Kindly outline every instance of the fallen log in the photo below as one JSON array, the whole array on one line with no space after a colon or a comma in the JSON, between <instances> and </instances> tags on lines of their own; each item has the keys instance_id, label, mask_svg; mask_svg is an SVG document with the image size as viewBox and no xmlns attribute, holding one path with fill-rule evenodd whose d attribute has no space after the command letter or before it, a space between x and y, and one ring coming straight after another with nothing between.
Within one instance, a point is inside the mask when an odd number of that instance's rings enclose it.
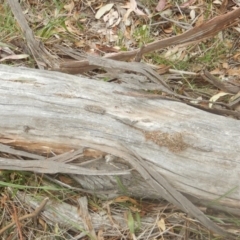
<instances>
[{"instance_id":1,"label":"fallen log","mask_svg":"<svg viewBox=\"0 0 240 240\"><path fill-rule=\"evenodd\" d=\"M51 173L62 171L57 167L58 163L67 164L69 170L64 171L70 174L74 173L76 179L76 168L79 172L78 180L86 190L91 190L103 195L103 190L116 190L112 196L123 194L119 189L119 183L114 176L103 176L105 171L117 175L129 194L139 197L156 198L160 195L200 220L204 225L215 231L220 230L210 226L209 222L203 216L200 211L196 211L187 199L180 192L186 195L190 199L204 204L208 204L217 200L217 204L221 209L239 214L240 210L239 202L240 198L239 182L240 164L239 148L240 144L240 124L238 120L215 115L199 110L180 102L163 99L152 99L142 95L132 94L131 90L117 85L61 73L0 65L0 110L1 114L0 135L0 142L19 148L23 148L31 152L55 152L62 153L75 149L83 149L78 156L86 154L89 148L97 150L90 156L96 156L95 160L85 164L86 172L81 168L68 163L77 157L71 153L54 157L49 162L56 161L56 164L48 164L48 159L41 160L23 161L0 158L0 168ZM35 165L33 161L42 161L42 165ZM89 178L85 175L94 175Z\"/></svg>"}]
</instances>

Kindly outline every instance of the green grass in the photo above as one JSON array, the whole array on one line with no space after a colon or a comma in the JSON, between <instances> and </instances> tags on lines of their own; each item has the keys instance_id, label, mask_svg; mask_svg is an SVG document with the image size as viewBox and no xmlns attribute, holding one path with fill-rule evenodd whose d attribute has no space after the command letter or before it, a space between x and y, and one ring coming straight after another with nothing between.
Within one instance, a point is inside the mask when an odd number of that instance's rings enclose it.
<instances>
[{"instance_id":1,"label":"green grass","mask_svg":"<svg viewBox=\"0 0 240 240\"><path fill-rule=\"evenodd\" d=\"M141 25L135 28L133 33L133 37L138 44L138 47L142 47L141 46L151 42L155 40L154 39L151 35L150 26L145 24L143 25Z\"/></svg>"},{"instance_id":2,"label":"green grass","mask_svg":"<svg viewBox=\"0 0 240 240\"><path fill-rule=\"evenodd\" d=\"M224 59L224 57L228 52L229 51L225 45L217 39L215 39L215 42L208 43L210 42L199 44L194 50L192 46L186 48L185 52L186 56L184 60L179 60L177 59L171 60L172 55L168 58L164 57L164 52L160 53L152 53L147 55L146 57L150 59L151 59L153 64L164 64L168 66L173 69L181 70L186 71L193 71L194 73L194 66L198 64L202 66L202 68L209 69L213 69L217 67Z\"/></svg>"},{"instance_id":3,"label":"green grass","mask_svg":"<svg viewBox=\"0 0 240 240\"><path fill-rule=\"evenodd\" d=\"M56 18L49 20L49 22L44 26L40 29L36 31L36 35L40 37L43 41L48 39L55 35L61 35L63 34L59 34L58 30L59 28L64 29L68 32L65 24L66 18L64 17L59 17L61 18Z\"/></svg>"},{"instance_id":4,"label":"green grass","mask_svg":"<svg viewBox=\"0 0 240 240\"><path fill-rule=\"evenodd\" d=\"M72 195L75 194L72 190L66 188L60 187L57 185L52 183L46 182L47 181L41 179L39 176L32 173L27 172L9 171L3 171L1 172L0 183L0 189L4 190L4 188L8 187L10 188L15 192L19 190L23 190L29 192L35 193L47 195L53 199L53 198L58 201L67 198L66 196Z\"/></svg>"},{"instance_id":5,"label":"green grass","mask_svg":"<svg viewBox=\"0 0 240 240\"><path fill-rule=\"evenodd\" d=\"M5 43L9 41L9 39L13 38L13 37L21 35L21 33L20 29L17 25L10 8L8 6L6 2L5 2L1 5L0 12L0 41Z\"/></svg>"}]
</instances>

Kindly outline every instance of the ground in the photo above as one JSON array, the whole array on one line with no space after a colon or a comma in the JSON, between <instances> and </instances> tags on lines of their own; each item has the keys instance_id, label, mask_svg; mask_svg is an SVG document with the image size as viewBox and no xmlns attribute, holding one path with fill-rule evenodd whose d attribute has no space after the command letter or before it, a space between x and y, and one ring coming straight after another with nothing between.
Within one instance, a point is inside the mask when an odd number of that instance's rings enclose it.
<instances>
[{"instance_id":1,"label":"ground","mask_svg":"<svg viewBox=\"0 0 240 240\"><path fill-rule=\"evenodd\" d=\"M74 57L62 51L62 47L93 56L102 57L138 49L143 49L153 42L184 35L187 31L196 28L202 33L212 23L207 21L215 18L220 21L219 17L231 12L238 8L238 1L209 1L195 0L185 1L155 0L104 1L70 1L66 0L60 1L22 0L20 3L22 11L36 39L42 42L45 48L59 64L59 71L63 70L62 66L71 66ZM79 195L88 199L88 217L94 213L110 216L117 215L126 225L118 226L115 234L108 229L99 229L94 231L98 239L227 239L211 233L200 224L165 201L155 201L134 199L128 196L123 196L109 201L97 198L93 195L82 192L77 184L68 176L60 174L47 178L43 175L13 171L1 171L0 182L2 193L0 197L1 201L1 226L0 233L4 239L94 239L94 232L87 233L79 226L70 226L55 219L50 219L42 215L34 214L37 207L30 203L30 197L34 198L39 203L48 197L50 203L62 209L67 206L72 206L77 215ZM191 38L191 41L178 43L169 41L169 45L140 55L140 60L133 57L125 60L131 62L140 61L155 69L163 77L170 90L175 93L174 98L179 99L177 95L188 97L188 103L218 114L239 118L240 85L239 74L239 35L240 27L236 17L226 26L219 24L217 33L203 39ZM0 1L0 60L2 64L38 68L42 64L47 70L54 66L46 62L41 63L36 60L27 44L27 38L21 30L21 26L14 17L8 1ZM230 232L237 232L240 222L237 217L217 212L209 212L208 208L200 209L213 220ZM115 81L101 69L93 69L80 73L91 78L95 78L105 81ZM1 157L19 158L18 153L13 154L2 152ZM167 95L162 91L150 89L147 93L154 94ZM146 224L148 218L152 218L150 226ZM24 199L24 194L28 196L29 200ZM144 235L144 231L148 231L148 236ZM69 204L63 206L59 203ZM60 211L57 207L54 211Z\"/></svg>"}]
</instances>

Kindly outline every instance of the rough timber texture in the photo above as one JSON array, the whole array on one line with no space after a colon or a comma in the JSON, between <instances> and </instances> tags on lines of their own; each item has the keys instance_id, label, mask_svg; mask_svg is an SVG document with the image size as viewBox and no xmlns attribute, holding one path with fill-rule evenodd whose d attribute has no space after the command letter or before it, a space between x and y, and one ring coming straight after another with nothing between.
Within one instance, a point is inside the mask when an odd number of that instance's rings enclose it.
<instances>
[{"instance_id":1,"label":"rough timber texture","mask_svg":"<svg viewBox=\"0 0 240 240\"><path fill-rule=\"evenodd\" d=\"M88 79L55 72L42 71L24 68L16 68L0 65L0 111L1 115L0 134L0 142L23 147L31 152L39 150L64 152L70 149L78 149L82 147L91 147L124 159L124 152L118 147L125 145L152 166L160 173L178 190L184 193L206 201L214 200L223 195L227 195L218 201L222 205L239 209L240 192L239 188L240 168L240 121L207 113L181 103L159 99L150 99L128 95L132 90L113 84ZM83 185L90 188L92 183L97 191L98 181L83 181ZM148 197L149 190L142 188L136 194L143 197ZM104 182L99 182L99 189L103 188Z\"/></svg>"}]
</instances>

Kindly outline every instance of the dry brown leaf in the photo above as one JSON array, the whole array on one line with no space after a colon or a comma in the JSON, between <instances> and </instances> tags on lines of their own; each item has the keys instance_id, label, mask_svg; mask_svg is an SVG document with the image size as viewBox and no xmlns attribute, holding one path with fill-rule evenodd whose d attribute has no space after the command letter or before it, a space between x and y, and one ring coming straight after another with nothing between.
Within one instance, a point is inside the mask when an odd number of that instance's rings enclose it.
<instances>
[{"instance_id":1,"label":"dry brown leaf","mask_svg":"<svg viewBox=\"0 0 240 240\"><path fill-rule=\"evenodd\" d=\"M64 183L69 185L73 184L73 180L69 177L62 175L59 176L60 181Z\"/></svg>"},{"instance_id":2,"label":"dry brown leaf","mask_svg":"<svg viewBox=\"0 0 240 240\"><path fill-rule=\"evenodd\" d=\"M210 73L213 75L222 75L224 73L223 70L224 69L215 68L217 69L212 70Z\"/></svg>"},{"instance_id":3,"label":"dry brown leaf","mask_svg":"<svg viewBox=\"0 0 240 240\"><path fill-rule=\"evenodd\" d=\"M197 19L195 26L198 26L204 23L204 15L202 14L198 17L198 21Z\"/></svg>"},{"instance_id":4,"label":"dry brown leaf","mask_svg":"<svg viewBox=\"0 0 240 240\"><path fill-rule=\"evenodd\" d=\"M173 31L173 27L172 26L168 28L165 28L163 29L164 33L169 34L171 34Z\"/></svg>"},{"instance_id":5,"label":"dry brown leaf","mask_svg":"<svg viewBox=\"0 0 240 240\"><path fill-rule=\"evenodd\" d=\"M41 218L38 218L38 221L39 223L42 227L45 232L47 229L47 225L45 221Z\"/></svg>"},{"instance_id":6,"label":"dry brown leaf","mask_svg":"<svg viewBox=\"0 0 240 240\"><path fill-rule=\"evenodd\" d=\"M170 67L171 66L169 66L162 64L163 65L158 65L158 67L156 71L157 71L157 73L161 75L168 72Z\"/></svg>"},{"instance_id":7,"label":"dry brown leaf","mask_svg":"<svg viewBox=\"0 0 240 240\"><path fill-rule=\"evenodd\" d=\"M162 217L157 223L158 227L160 231L165 231L166 229L165 221Z\"/></svg>"},{"instance_id":8,"label":"dry brown leaf","mask_svg":"<svg viewBox=\"0 0 240 240\"><path fill-rule=\"evenodd\" d=\"M222 67L225 69L229 69L229 64L226 62L222 64Z\"/></svg>"},{"instance_id":9,"label":"dry brown leaf","mask_svg":"<svg viewBox=\"0 0 240 240\"><path fill-rule=\"evenodd\" d=\"M235 68L233 69L228 69L227 71L228 75L237 76L239 76L240 74L240 69L239 68Z\"/></svg>"},{"instance_id":10,"label":"dry brown leaf","mask_svg":"<svg viewBox=\"0 0 240 240\"><path fill-rule=\"evenodd\" d=\"M86 46L86 44L85 40L81 40L79 41L74 43L75 46L78 47L82 47Z\"/></svg>"},{"instance_id":11,"label":"dry brown leaf","mask_svg":"<svg viewBox=\"0 0 240 240\"><path fill-rule=\"evenodd\" d=\"M74 9L74 2L72 1L71 0L70 4L64 5L64 9L66 9L69 13L70 14L71 14L73 9Z\"/></svg>"},{"instance_id":12,"label":"dry brown leaf","mask_svg":"<svg viewBox=\"0 0 240 240\"><path fill-rule=\"evenodd\" d=\"M191 0L187 1L180 5L181 8L187 8L192 5L197 1L195 0Z\"/></svg>"},{"instance_id":13,"label":"dry brown leaf","mask_svg":"<svg viewBox=\"0 0 240 240\"><path fill-rule=\"evenodd\" d=\"M239 61L240 59L239 55L240 57L240 53L236 53L233 57L233 59Z\"/></svg>"},{"instance_id":14,"label":"dry brown leaf","mask_svg":"<svg viewBox=\"0 0 240 240\"><path fill-rule=\"evenodd\" d=\"M115 198L113 202L119 203L124 202L130 202L135 205L139 205L139 203L134 199L127 196L121 196L116 198Z\"/></svg>"}]
</instances>

